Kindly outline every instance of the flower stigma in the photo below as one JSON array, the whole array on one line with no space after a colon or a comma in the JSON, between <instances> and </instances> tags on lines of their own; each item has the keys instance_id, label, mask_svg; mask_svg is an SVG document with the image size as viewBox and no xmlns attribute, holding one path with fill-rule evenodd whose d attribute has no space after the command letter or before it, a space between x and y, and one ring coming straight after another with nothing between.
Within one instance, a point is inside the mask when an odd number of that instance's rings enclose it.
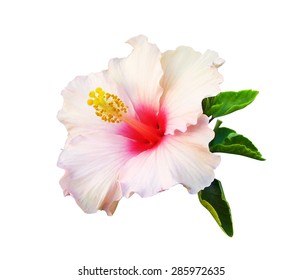
<instances>
[{"instance_id":1,"label":"flower stigma","mask_svg":"<svg viewBox=\"0 0 303 280\"><path fill-rule=\"evenodd\" d=\"M89 93L89 97L90 97L87 102L88 106L93 106L96 111L95 114L103 120L103 121L111 123L121 123L123 114L127 113L128 106L126 106L123 102L117 95L105 92L102 88L96 88L96 90Z\"/></svg>"},{"instance_id":2,"label":"flower stigma","mask_svg":"<svg viewBox=\"0 0 303 280\"><path fill-rule=\"evenodd\" d=\"M87 104L95 109L95 114L99 117L105 122L117 124L123 122L127 124L127 126L133 130L129 130L125 133L131 138L135 138L130 131L134 130L141 135L141 139L133 139L139 141L143 141L148 144L152 147L157 143L159 143L164 134L164 129L163 125L159 125L151 124L146 122L142 122L139 117L132 117L127 114L128 108L124 103L117 95L106 92L101 88L99 87L94 91L90 91L89 95L89 99L87 100Z\"/></svg>"}]
</instances>

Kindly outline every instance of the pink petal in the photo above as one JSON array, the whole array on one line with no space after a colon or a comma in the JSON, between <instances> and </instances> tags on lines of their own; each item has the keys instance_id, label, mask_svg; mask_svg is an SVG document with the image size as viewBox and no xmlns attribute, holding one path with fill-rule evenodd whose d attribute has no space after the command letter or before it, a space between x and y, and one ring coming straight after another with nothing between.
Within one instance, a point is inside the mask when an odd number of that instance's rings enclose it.
<instances>
[{"instance_id":1,"label":"pink petal","mask_svg":"<svg viewBox=\"0 0 303 280\"><path fill-rule=\"evenodd\" d=\"M146 151L129 160L120 172L120 182L122 190L124 196L129 196L133 193L137 193L143 197L150 196L167 189L174 185L181 183L188 189L190 193L196 193L211 183L214 178L214 170L220 162L220 157L209 152L208 144L214 136L213 131L208 128L208 118L203 114L199 119L197 125L189 127L185 133L178 132L174 135L167 135L157 147Z\"/></svg>"},{"instance_id":2,"label":"pink petal","mask_svg":"<svg viewBox=\"0 0 303 280\"><path fill-rule=\"evenodd\" d=\"M167 125L166 134L173 134L175 130L186 131L188 125L197 124L197 118L202 114L201 103L203 98L220 93L219 85L222 81L222 76L217 72L217 67L223 63L223 60L219 59L217 53L211 51L207 51L203 54L199 53L188 47L180 47L173 51L168 51L164 53L161 61L164 73L161 83L164 92L161 98L161 111L167 113Z\"/></svg>"},{"instance_id":3,"label":"pink petal","mask_svg":"<svg viewBox=\"0 0 303 280\"><path fill-rule=\"evenodd\" d=\"M122 136L101 132L96 132L87 135L74 137L68 144L62 152L59 158L58 166L66 170L65 176L61 179L60 183L63 189L65 194L71 194L79 205L85 212L90 213L96 212L98 209L106 211L109 215L113 214L118 202L122 196L119 183L117 182L119 170L132 155L125 150L128 139Z\"/></svg>"},{"instance_id":4,"label":"pink petal","mask_svg":"<svg viewBox=\"0 0 303 280\"><path fill-rule=\"evenodd\" d=\"M111 79L116 83L118 90L118 95L127 95L131 101L136 111L138 106L141 108L146 106L158 113L159 107L159 100L162 93L162 89L159 84L159 82L163 73L160 62L161 54L156 45L148 43L147 38L141 35L133 38L128 41L129 44L134 47L132 53L126 58L119 59L117 58L110 61L108 73Z\"/></svg>"}]
</instances>

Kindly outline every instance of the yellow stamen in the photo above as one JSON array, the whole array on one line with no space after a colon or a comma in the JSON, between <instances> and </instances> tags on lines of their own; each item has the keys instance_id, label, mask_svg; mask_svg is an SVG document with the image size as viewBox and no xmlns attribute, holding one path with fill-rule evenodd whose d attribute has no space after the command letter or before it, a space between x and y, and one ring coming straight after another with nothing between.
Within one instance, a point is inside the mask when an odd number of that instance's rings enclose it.
<instances>
[{"instance_id":1,"label":"yellow stamen","mask_svg":"<svg viewBox=\"0 0 303 280\"><path fill-rule=\"evenodd\" d=\"M111 123L120 123L124 114L127 113L128 106L125 106L125 105L121 99L116 95L105 92L104 90L100 88L96 88L96 90L89 93L89 97L90 97L87 102L88 106L93 106L96 111L96 115L98 116L104 121Z\"/></svg>"}]
</instances>

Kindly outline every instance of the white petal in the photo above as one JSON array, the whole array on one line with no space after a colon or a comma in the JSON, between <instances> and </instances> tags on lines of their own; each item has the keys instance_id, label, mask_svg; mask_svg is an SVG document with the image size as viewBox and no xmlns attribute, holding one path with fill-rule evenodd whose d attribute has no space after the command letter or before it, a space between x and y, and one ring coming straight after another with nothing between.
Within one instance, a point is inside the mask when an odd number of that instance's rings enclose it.
<instances>
[{"instance_id":1,"label":"white petal","mask_svg":"<svg viewBox=\"0 0 303 280\"><path fill-rule=\"evenodd\" d=\"M161 54L156 45L148 43L147 38L143 36L139 36L129 40L128 43L135 48L127 58L118 59L118 58L111 60L109 64L109 76L116 84L118 88L118 95L123 94L127 94L136 110L142 110L146 106L158 112L159 108L159 100L162 93L162 89L159 84L159 82L163 73L160 62Z\"/></svg>"},{"instance_id":2,"label":"white petal","mask_svg":"<svg viewBox=\"0 0 303 280\"><path fill-rule=\"evenodd\" d=\"M119 183L117 182L119 170L132 155L126 151L125 146L127 146L127 138L120 136L99 132L81 136L76 136L71 140L62 152L59 158L58 166L66 170L66 173L60 182L65 194L71 194L79 205L85 212L90 213L96 212L98 209L105 210L108 214L112 214L115 210L116 206L122 195Z\"/></svg>"},{"instance_id":3,"label":"white petal","mask_svg":"<svg viewBox=\"0 0 303 280\"><path fill-rule=\"evenodd\" d=\"M214 170L220 162L220 157L209 152L208 144L214 136L213 131L207 127L208 122L207 117L203 115L198 121L197 125L189 127L185 133L178 132L174 135L167 135L156 149L148 150L129 160L120 173L120 182L122 190L124 196L128 196L133 193L137 193L143 197L150 196L167 189L174 185L181 183L188 189L190 193L196 193L211 183L214 179Z\"/></svg>"},{"instance_id":4,"label":"white petal","mask_svg":"<svg viewBox=\"0 0 303 280\"><path fill-rule=\"evenodd\" d=\"M166 134L173 134L175 130L185 132L188 125L197 123L197 118L202 114L201 102L203 98L220 93L219 85L222 81L222 77L217 70L217 66L224 62L218 58L217 52L207 51L203 54L199 53L188 47L180 47L173 51L168 51L162 55L162 65L164 73L161 83L164 92L161 98L161 110L167 114L167 123Z\"/></svg>"}]
</instances>

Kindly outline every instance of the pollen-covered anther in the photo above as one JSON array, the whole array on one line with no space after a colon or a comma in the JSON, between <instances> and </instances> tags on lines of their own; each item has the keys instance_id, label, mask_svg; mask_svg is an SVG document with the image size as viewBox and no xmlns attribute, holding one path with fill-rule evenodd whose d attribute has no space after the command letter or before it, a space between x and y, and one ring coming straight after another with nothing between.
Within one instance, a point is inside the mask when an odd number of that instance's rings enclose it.
<instances>
[{"instance_id":1,"label":"pollen-covered anther","mask_svg":"<svg viewBox=\"0 0 303 280\"><path fill-rule=\"evenodd\" d=\"M128 106L125 106L125 105L121 99L116 95L109 93L105 92L102 88L96 88L96 90L89 93L89 97L90 97L87 102L88 105L93 107L96 111L96 115L102 119L103 121L113 123L121 123L123 114L127 113Z\"/></svg>"}]
</instances>

